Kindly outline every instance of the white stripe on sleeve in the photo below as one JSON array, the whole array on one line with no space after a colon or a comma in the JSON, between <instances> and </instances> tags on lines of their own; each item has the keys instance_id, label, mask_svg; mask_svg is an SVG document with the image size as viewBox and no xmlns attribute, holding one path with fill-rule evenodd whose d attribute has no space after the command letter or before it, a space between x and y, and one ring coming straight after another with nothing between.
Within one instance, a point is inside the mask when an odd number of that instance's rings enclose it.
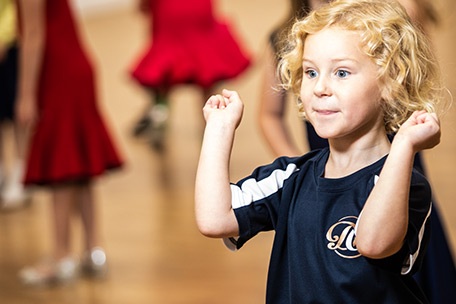
<instances>
[{"instance_id":1,"label":"white stripe on sleeve","mask_svg":"<svg viewBox=\"0 0 456 304\"><path fill-rule=\"evenodd\" d=\"M273 194L283 187L283 182L299 169L298 169L295 163L289 163L285 170L274 170L270 175L263 179L258 181L253 178L245 180L240 187L233 184L231 185L232 203L232 208L234 209L249 205L253 202L260 200Z\"/></svg>"}]
</instances>

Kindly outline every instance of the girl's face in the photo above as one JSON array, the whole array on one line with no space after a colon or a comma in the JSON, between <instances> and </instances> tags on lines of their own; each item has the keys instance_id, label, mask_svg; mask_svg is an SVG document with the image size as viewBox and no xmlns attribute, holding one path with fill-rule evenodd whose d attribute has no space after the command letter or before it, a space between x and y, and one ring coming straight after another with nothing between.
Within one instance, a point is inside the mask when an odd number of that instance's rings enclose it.
<instances>
[{"instance_id":1,"label":"girl's face","mask_svg":"<svg viewBox=\"0 0 456 304\"><path fill-rule=\"evenodd\" d=\"M321 137L326 138L345 138L353 140L371 132L384 132L383 116L380 106L381 95L377 75L377 67L369 57L360 50L360 36L358 32L333 28L329 28L308 36L305 41L303 56L303 78L300 93L306 116Z\"/></svg>"}]
</instances>

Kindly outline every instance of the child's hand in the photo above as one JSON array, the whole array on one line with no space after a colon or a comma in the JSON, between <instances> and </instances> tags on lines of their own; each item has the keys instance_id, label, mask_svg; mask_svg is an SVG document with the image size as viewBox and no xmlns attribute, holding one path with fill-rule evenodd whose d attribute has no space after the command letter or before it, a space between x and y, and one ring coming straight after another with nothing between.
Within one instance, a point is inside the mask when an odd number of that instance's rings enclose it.
<instances>
[{"instance_id":1,"label":"child's hand","mask_svg":"<svg viewBox=\"0 0 456 304\"><path fill-rule=\"evenodd\" d=\"M235 130L237 128L241 120L243 112L243 104L237 92L224 89L221 94L214 95L209 98L206 103L203 109L204 117L207 123L215 120L221 123L225 126L233 126Z\"/></svg>"},{"instance_id":2,"label":"child's hand","mask_svg":"<svg viewBox=\"0 0 456 304\"><path fill-rule=\"evenodd\" d=\"M400 128L395 138L398 136L400 137L396 139L402 138L407 140L412 146L415 152L426 149L430 149L437 145L440 141L440 137L441 133L440 128L440 121L435 113L429 113L423 110L424 111L415 111Z\"/></svg>"}]
</instances>

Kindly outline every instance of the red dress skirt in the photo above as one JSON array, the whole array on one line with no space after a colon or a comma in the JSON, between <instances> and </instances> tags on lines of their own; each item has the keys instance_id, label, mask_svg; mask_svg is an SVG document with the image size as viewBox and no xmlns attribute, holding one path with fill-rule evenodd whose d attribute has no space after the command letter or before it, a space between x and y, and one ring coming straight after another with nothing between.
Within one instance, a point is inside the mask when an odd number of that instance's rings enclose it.
<instances>
[{"instance_id":1,"label":"red dress skirt","mask_svg":"<svg viewBox=\"0 0 456 304\"><path fill-rule=\"evenodd\" d=\"M38 96L38 107L39 117L32 134L29 150L25 179L25 184L37 184L41 185L82 180L99 175L109 169L120 167L122 163L115 148L97 107L95 80L92 66L87 57L79 40L76 26L67 0L48 0L46 6L46 40Z\"/></svg>"},{"instance_id":2,"label":"red dress skirt","mask_svg":"<svg viewBox=\"0 0 456 304\"><path fill-rule=\"evenodd\" d=\"M131 72L134 79L144 86L152 88L169 88L174 85L189 83L198 85L204 88L209 88L218 81L230 79L236 77L250 65L250 59L244 52L235 38L227 24L216 19L213 14L211 0L150 0L151 31L152 35L150 43L144 53L139 58Z\"/></svg>"}]
</instances>

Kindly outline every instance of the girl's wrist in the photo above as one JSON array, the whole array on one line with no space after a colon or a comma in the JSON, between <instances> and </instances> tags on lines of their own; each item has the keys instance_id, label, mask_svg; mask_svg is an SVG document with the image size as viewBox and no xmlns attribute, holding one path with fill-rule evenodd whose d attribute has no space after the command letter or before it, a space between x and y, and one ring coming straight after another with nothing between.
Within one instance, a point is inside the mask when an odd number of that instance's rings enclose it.
<instances>
[{"instance_id":1,"label":"girl's wrist","mask_svg":"<svg viewBox=\"0 0 456 304\"><path fill-rule=\"evenodd\" d=\"M397 151L399 155L414 157L414 156L417 152L412 143L408 138L399 134L397 134L394 139L391 145L390 154L394 153Z\"/></svg>"}]
</instances>

